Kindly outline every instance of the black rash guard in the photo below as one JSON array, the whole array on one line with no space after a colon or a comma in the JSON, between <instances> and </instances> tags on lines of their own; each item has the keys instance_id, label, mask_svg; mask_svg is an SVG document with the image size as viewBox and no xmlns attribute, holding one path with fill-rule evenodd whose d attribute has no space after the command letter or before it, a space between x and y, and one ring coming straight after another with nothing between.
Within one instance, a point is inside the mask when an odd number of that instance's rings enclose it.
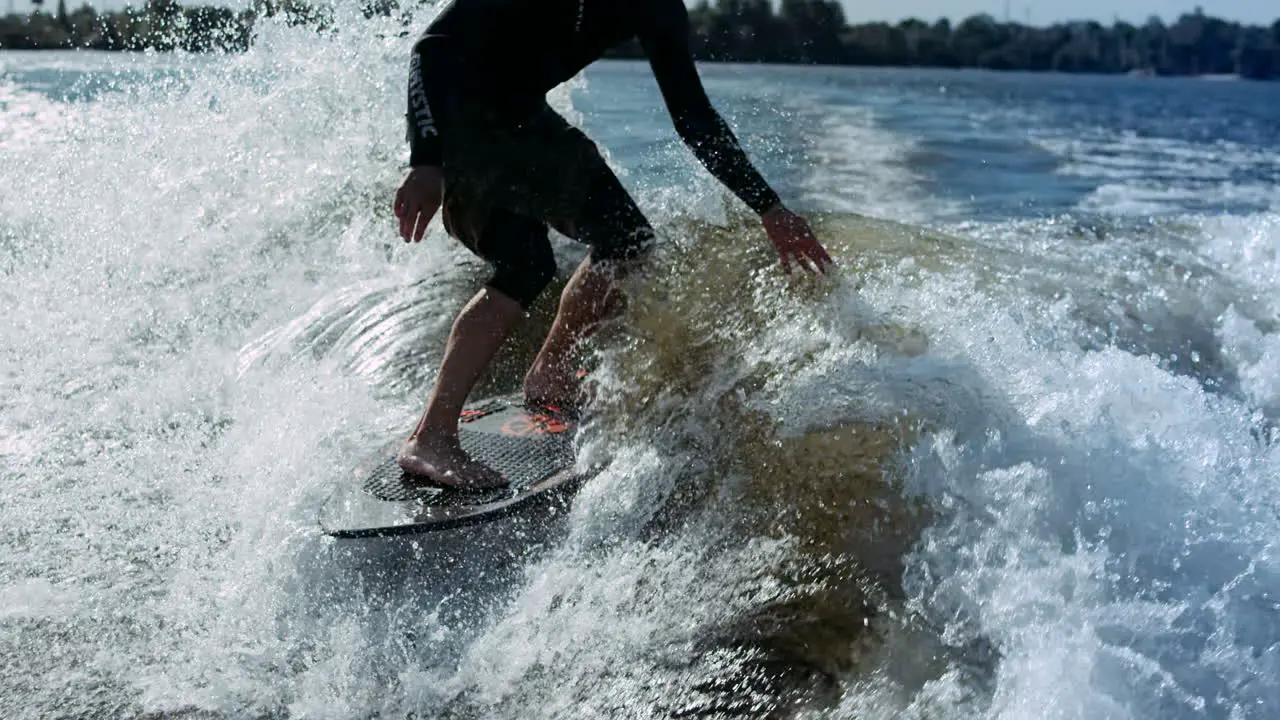
<instances>
[{"instance_id":1,"label":"black rash guard","mask_svg":"<svg viewBox=\"0 0 1280 720\"><path fill-rule=\"evenodd\" d=\"M413 50L408 117L412 166L441 164L441 142L430 107L446 93L477 99L499 108L510 108L512 112L545 101L546 93L601 57L607 49L634 38L641 42L679 136L713 175L759 215L778 204L778 197L754 168L733 133L708 100L690 52L688 15L683 0L455 0L435 18Z\"/></svg>"}]
</instances>

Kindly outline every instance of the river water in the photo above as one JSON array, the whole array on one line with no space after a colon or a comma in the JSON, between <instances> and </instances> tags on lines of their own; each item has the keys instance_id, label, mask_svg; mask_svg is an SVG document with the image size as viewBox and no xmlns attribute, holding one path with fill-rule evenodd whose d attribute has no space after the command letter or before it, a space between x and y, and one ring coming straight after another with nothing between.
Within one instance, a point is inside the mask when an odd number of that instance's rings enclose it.
<instances>
[{"instance_id":1,"label":"river water","mask_svg":"<svg viewBox=\"0 0 1280 720\"><path fill-rule=\"evenodd\" d=\"M436 228L421 246L399 244L389 204L407 156L402 120L409 39L389 23L352 14L327 35L268 23L252 52L230 57L0 52L0 707L6 717L570 718L574 717L1095 718L1274 718L1280 703L1280 85L924 71L704 66L707 90L787 202L809 213L842 270L827 284L783 279L755 226L677 142L645 64L604 62L552 99L601 144L664 238L650 269L632 283L626 315L591 348L593 417L579 440L581 463L607 463L565 514L534 534L499 525L384 543L333 542L316 529L317 507L363 455L413 424L454 313L486 272ZM548 292L478 392L513 389L547 325L555 293ZM557 239L566 270L582 249Z\"/></svg>"}]
</instances>

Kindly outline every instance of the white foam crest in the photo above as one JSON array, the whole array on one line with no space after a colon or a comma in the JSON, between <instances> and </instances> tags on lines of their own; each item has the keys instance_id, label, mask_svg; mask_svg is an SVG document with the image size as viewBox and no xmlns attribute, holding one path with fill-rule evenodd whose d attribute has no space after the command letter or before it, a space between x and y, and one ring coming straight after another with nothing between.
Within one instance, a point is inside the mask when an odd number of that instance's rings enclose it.
<instances>
[{"instance_id":1,"label":"white foam crest","mask_svg":"<svg viewBox=\"0 0 1280 720\"><path fill-rule=\"evenodd\" d=\"M184 493L176 521L182 554L165 592L147 608L173 631L160 641L168 652L164 666L135 668L131 674L142 691L141 705L158 711L189 706L232 715L263 712L286 707L336 717L379 704L365 681L369 662L376 662L379 634L368 632L366 615L378 606L363 604L359 583L346 594L332 591L350 584L350 569L339 563L329 568L328 543L316 536L314 510L333 487L314 467L348 467L381 439L375 419L386 412L370 399L370 389L321 367L296 363L288 377L264 375L239 382L227 399L227 412L238 423L209 448L208 457L194 459L193 476L213 477L219 481L192 484Z\"/></svg>"},{"instance_id":2,"label":"white foam crest","mask_svg":"<svg viewBox=\"0 0 1280 720\"><path fill-rule=\"evenodd\" d=\"M809 154L815 161L813 170L804 181L803 201L808 206L834 212L851 212L912 222L925 222L956 212L957 208L928 195L921 190L921 178L908 167L907 160L917 144L910 139L882 128L873 109L864 107L823 107L819 110L821 132L812 142Z\"/></svg>"},{"instance_id":3,"label":"white foam crest","mask_svg":"<svg viewBox=\"0 0 1280 720\"><path fill-rule=\"evenodd\" d=\"M485 631L473 641L448 679L418 672L408 690L422 706L440 706L445 698L484 716L544 718L661 717L698 707L699 695L693 682L699 632L789 592L788 588L759 581L762 575L789 556L788 543L758 540L739 547L711 551L694 536L666 545L616 542L596 553L572 546L529 568L526 582ZM713 661L701 681L713 684L719 672L731 671L732 659L728 653L718 665Z\"/></svg>"},{"instance_id":4,"label":"white foam crest","mask_svg":"<svg viewBox=\"0 0 1280 720\"><path fill-rule=\"evenodd\" d=\"M1254 292L1250 299L1265 305L1275 314L1280 314L1280 213L1266 213L1252 216L1207 218L1200 221L1205 235L1202 253L1233 276L1245 282Z\"/></svg>"},{"instance_id":5,"label":"white foam crest","mask_svg":"<svg viewBox=\"0 0 1280 720\"><path fill-rule=\"evenodd\" d=\"M1185 140L1143 136L1130 132L1114 134L1096 131L1082 136L1059 136L1042 132L1033 137L1036 144L1064 160L1058 171L1062 175L1096 180L1100 185L1079 204L1081 210L1134 216L1179 213L1191 208L1249 207L1255 210L1269 208L1279 200L1273 180L1280 176L1280 164L1271 150L1225 140L1209 143L1196 143Z\"/></svg>"},{"instance_id":6,"label":"white foam crest","mask_svg":"<svg viewBox=\"0 0 1280 720\"><path fill-rule=\"evenodd\" d=\"M48 144L55 141L68 121L66 114L60 111L60 106L37 93L22 89L0 76L0 150Z\"/></svg>"},{"instance_id":7,"label":"white foam crest","mask_svg":"<svg viewBox=\"0 0 1280 720\"><path fill-rule=\"evenodd\" d=\"M1249 292L1219 317L1217 332L1227 354L1236 364L1243 391L1257 407L1265 409L1273 418L1280 414L1280 347L1280 215L1267 214L1244 218L1216 218L1203 221L1204 241L1203 252L1212 261L1243 282Z\"/></svg>"},{"instance_id":8,"label":"white foam crest","mask_svg":"<svg viewBox=\"0 0 1280 720\"><path fill-rule=\"evenodd\" d=\"M1232 182L1218 182L1209 186L1179 187L1147 180L1147 173L1134 173L1134 181L1127 183L1103 183L1080 202L1078 206L1083 211L1138 217L1180 214L1190 207L1207 206L1242 206L1267 208L1280 201L1280 191L1272 184L1239 184Z\"/></svg>"},{"instance_id":9,"label":"white foam crest","mask_svg":"<svg viewBox=\"0 0 1280 720\"><path fill-rule=\"evenodd\" d=\"M851 406L883 419L899 407L923 420L927 439L909 452L910 487L938 508L939 520L907 560L909 606L954 647L987 641L996 649L987 694L962 665L942 674L885 661L872 676L852 678L841 706L874 716L957 717L1232 717L1280 696L1272 671L1280 654L1280 632L1257 593L1280 593L1280 574L1271 540L1280 529L1273 485L1280 463L1276 445L1259 446L1253 410L1244 403L1206 390L1195 378L1174 375L1153 359L1110 347L1082 351L1068 298L1047 298L1019 279L1018 256L982 254L1001 282L993 283L964 265L936 268L939 258L885 265L843 286L808 311L782 306L762 339L720 368L781 367L754 406L795 435L849 420ZM496 663L514 673L495 682L496 697L508 697L539 659L546 640L498 643L521 651ZM921 329L930 346L924 354L859 336L857 331L880 318ZM575 650L573 665L599 662L598 655ZM758 302L789 304L762 287ZM573 614L611 606L590 599ZM1174 282L1146 268L1147 283ZM516 623L530 633L537 625L522 617ZM597 568L605 585L614 568ZM557 659L571 651L555 642Z\"/></svg>"},{"instance_id":10,"label":"white foam crest","mask_svg":"<svg viewBox=\"0 0 1280 720\"><path fill-rule=\"evenodd\" d=\"M296 695L287 667L320 632L289 613L307 595L308 559L318 553L312 516L319 479L308 467L351 464L354 443L371 441L366 429L401 420L405 407L386 408L327 366L312 370L302 361L255 375L238 373L237 350L255 336L292 319L334 287L391 275L407 282L448 252L430 242L409 249L397 242L389 205L403 144L404 70L411 37L400 38L396 21L366 20L353 6L330 33L263 21L257 46L245 54L194 60L174 75L119 86L88 103L50 103L21 93L22 100L69 121L44 128L42 142L7 142L0 184L24 191L0 193L0 263L7 311L0 316L4 479L15 495L0 508L0 519L23 539L6 545L0 574L35 575L44 584L9 587L29 676L8 681L47 689L25 696L25 714L91 716L126 707L135 699L164 712L194 706L229 713L277 711ZM48 631L30 622L25 598L48 599L42 611L55 617L62 651L37 652ZM94 658L83 674L59 672L71 656ZM282 623L308 628L296 642L276 636ZM108 56L91 55L62 61L91 70ZM30 684L51 673L62 681Z\"/></svg>"},{"instance_id":11,"label":"white foam crest","mask_svg":"<svg viewBox=\"0 0 1280 720\"><path fill-rule=\"evenodd\" d=\"M1269 540L1279 528L1272 492L1280 453L1255 444L1251 410L1206 392L1190 379L1173 377L1149 360L1111 349L1080 353L1065 337L1071 329L1032 327L1059 315L996 314L962 281L934 278L928 293L901 295L875 285L861 297L877 305L890 299L928 332L939 369L955 383L961 369L977 405L958 409L950 431L916 450L916 488L940 502L948 519L931 531L911 562L912 598L955 637L987 637L997 642L1002 660L988 717L1150 717L1231 716L1280 693L1274 683L1256 684L1252 672L1273 663L1280 638L1268 630L1266 609L1249 607L1249 591L1232 589L1241 572L1252 586L1280 588ZM1240 623L1265 633L1219 643L1211 650L1189 654L1181 648L1214 638ZM1227 600L1204 596L1206 587Z\"/></svg>"},{"instance_id":12,"label":"white foam crest","mask_svg":"<svg viewBox=\"0 0 1280 720\"><path fill-rule=\"evenodd\" d=\"M1225 350L1236 361L1243 390L1254 404L1275 416L1280 414L1280 373L1275 369L1280 367L1280 333L1274 328L1265 333L1251 320L1243 316L1233 306L1222 316L1219 331Z\"/></svg>"},{"instance_id":13,"label":"white foam crest","mask_svg":"<svg viewBox=\"0 0 1280 720\"><path fill-rule=\"evenodd\" d=\"M841 708L874 717L1243 717L1280 696L1274 672L1280 657L1280 635L1268 597L1280 592L1280 572L1272 540L1280 529L1280 508L1273 497L1280 457L1276 444L1259 444L1255 411L1245 402L1207 390L1194 378L1172 374L1155 360L1109 347L1083 351L1076 342L1082 331L1069 309L1072 299L1043 297L1034 278L1021 279L1019 256L980 252L997 283L964 264L952 265L917 245L921 262L887 263L833 292L812 313L782 309L771 335L732 362L795 369L770 376L770 390L756 406L796 435L846 420L851 406L887 419L896 407L921 419L927 438L909 451L910 487L937 508L940 517L908 559L908 604L953 647L989 642L997 655L986 681L960 664L941 674L885 660L870 677L851 678ZM857 338L856 330L884 317L929 337L927 354ZM1146 267L1145 282L1177 284Z\"/></svg>"}]
</instances>

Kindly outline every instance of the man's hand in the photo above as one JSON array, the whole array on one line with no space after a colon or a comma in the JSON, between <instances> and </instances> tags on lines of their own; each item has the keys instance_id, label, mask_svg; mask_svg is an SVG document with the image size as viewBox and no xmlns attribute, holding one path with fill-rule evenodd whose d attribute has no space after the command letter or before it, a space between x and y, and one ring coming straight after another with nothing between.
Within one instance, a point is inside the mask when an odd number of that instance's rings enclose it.
<instances>
[{"instance_id":1,"label":"man's hand","mask_svg":"<svg viewBox=\"0 0 1280 720\"><path fill-rule=\"evenodd\" d=\"M443 176L440 168L433 166L419 166L411 169L396 194L394 210L400 221L400 236L407 242L419 242L423 237L429 223L441 205L443 194Z\"/></svg>"},{"instance_id":2,"label":"man's hand","mask_svg":"<svg viewBox=\"0 0 1280 720\"><path fill-rule=\"evenodd\" d=\"M768 237L778 253L785 272L789 274L793 262L808 271L813 272L825 273L828 267L835 264L814 235L805 219L779 205L764 214L762 220Z\"/></svg>"}]
</instances>

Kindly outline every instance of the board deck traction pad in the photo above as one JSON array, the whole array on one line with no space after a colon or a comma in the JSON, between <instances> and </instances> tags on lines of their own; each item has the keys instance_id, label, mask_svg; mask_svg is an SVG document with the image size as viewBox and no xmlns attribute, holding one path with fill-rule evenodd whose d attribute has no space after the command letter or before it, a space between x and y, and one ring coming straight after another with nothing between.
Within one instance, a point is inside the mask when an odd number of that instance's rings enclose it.
<instances>
[{"instance_id":1,"label":"board deck traction pad","mask_svg":"<svg viewBox=\"0 0 1280 720\"><path fill-rule=\"evenodd\" d=\"M554 406L524 406L521 396L504 396L468 405L460 417L459 437L463 450L509 479L508 486L484 490L447 489L407 475L399 468L395 455L403 441L394 441L354 470L361 483L358 491L341 500L342 490L337 491L321 510L321 526L327 534L338 537L373 537L448 529L502 517L521 508L545 492L562 487L573 489L584 477L574 474L573 420Z\"/></svg>"},{"instance_id":2,"label":"board deck traction pad","mask_svg":"<svg viewBox=\"0 0 1280 720\"><path fill-rule=\"evenodd\" d=\"M487 490L464 490L446 489L413 480L402 471L393 454L376 467L363 483L363 489L378 499L395 502L418 501L426 505L443 507L461 505L472 506L500 501L514 496L574 461L571 427L567 419L553 407L523 408L507 397L489 400L464 410L460 419L459 436L463 449L471 456L482 460L509 481L508 486Z\"/></svg>"}]
</instances>

